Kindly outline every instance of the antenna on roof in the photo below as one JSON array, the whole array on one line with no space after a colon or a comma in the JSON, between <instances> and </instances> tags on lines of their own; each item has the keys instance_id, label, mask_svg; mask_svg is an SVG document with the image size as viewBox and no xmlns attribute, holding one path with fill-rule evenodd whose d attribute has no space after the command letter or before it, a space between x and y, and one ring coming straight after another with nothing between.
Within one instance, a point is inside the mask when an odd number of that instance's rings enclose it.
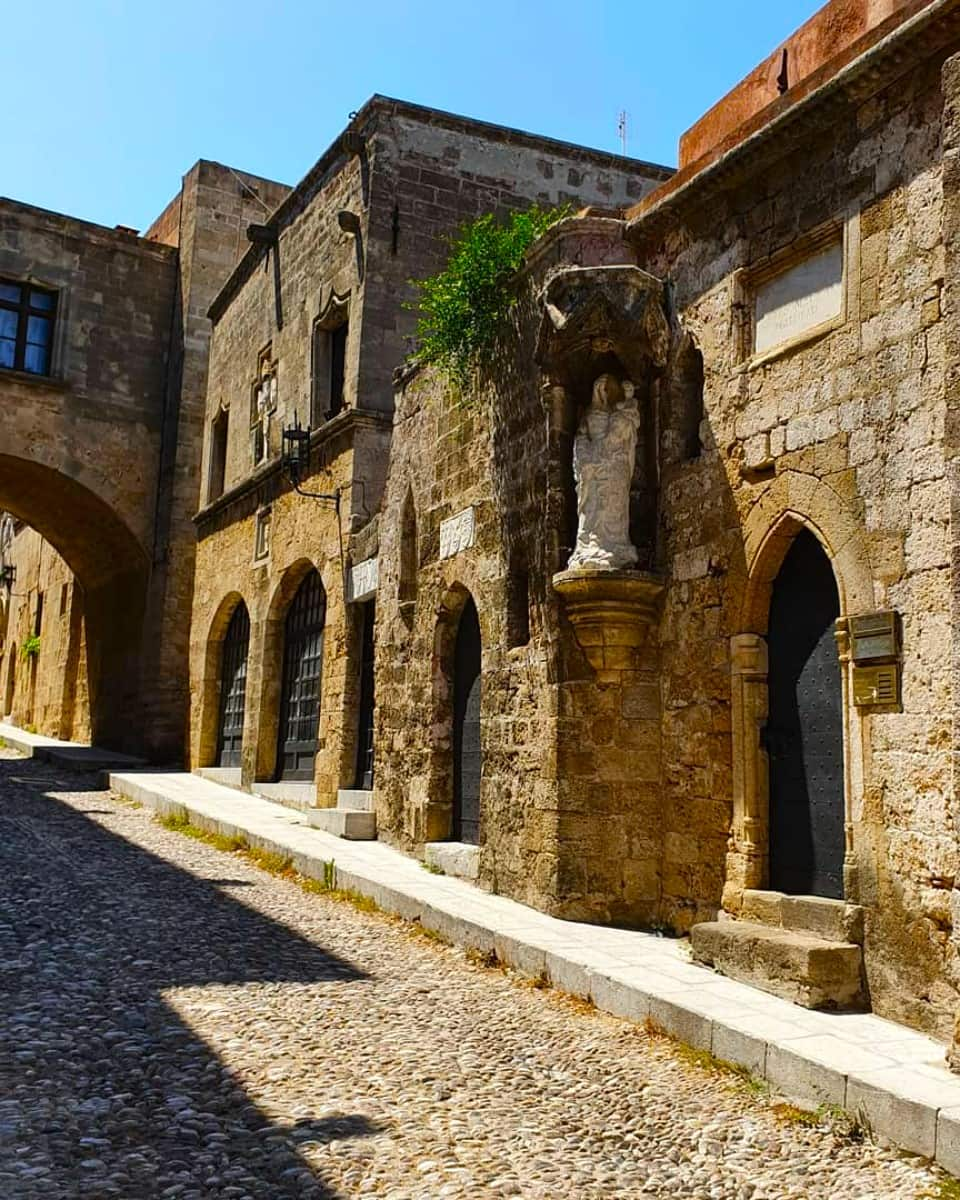
<instances>
[{"instance_id":1,"label":"antenna on roof","mask_svg":"<svg viewBox=\"0 0 960 1200\"><path fill-rule=\"evenodd\" d=\"M628 114L626 110L621 110L618 116L618 134L621 145L621 155L627 156L627 130Z\"/></svg>"}]
</instances>

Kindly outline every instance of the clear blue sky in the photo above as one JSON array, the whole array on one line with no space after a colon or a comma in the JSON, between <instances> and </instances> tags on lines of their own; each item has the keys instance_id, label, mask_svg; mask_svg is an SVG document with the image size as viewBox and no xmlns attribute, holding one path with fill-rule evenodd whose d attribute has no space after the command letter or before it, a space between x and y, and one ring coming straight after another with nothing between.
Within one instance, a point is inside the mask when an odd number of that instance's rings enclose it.
<instances>
[{"instance_id":1,"label":"clear blue sky","mask_svg":"<svg viewBox=\"0 0 960 1200\"><path fill-rule=\"evenodd\" d=\"M607 150L618 150L616 123L620 108L629 111L629 154L673 166L678 136L820 5L814 0L603 0L593 4L567 0L419 0L339 0L232 0L48 0L44 4L10 0L4 6L0 72L7 101L0 164L0 194L110 225L121 223L144 229L176 191L182 174L201 156L293 184L301 177L356 110L374 91Z\"/></svg>"}]
</instances>

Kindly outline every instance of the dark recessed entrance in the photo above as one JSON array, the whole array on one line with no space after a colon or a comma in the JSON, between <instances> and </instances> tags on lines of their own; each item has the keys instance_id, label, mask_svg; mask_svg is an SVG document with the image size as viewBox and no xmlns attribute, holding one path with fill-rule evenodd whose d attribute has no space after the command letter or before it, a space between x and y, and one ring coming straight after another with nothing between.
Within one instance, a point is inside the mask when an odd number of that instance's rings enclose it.
<instances>
[{"instance_id":1,"label":"dark recessed entrance","mask_svg":"<svg viewBox=\"0 0 960 1200\"><path fill-rule=\"evenodd\" d=\"M288 610L285 622L284 655L278 746L277 779L313 781L318 732L326 601L320 575L313 569L303 580Z\"/></svg>"},{"instance_id":2,"label":"dark recessed entrance","mask_svg":"<svg viewBox=\"0 0 960 1200\"><path fill-rule=\"evenodd\" d=\"M479 843L480 789L482 763L480 719L481 707L481 633L476 609L472 599L468 599L459 620L454 655L454 699L453 754L454 794L452 836L454 840L475 844Z\"/></svg>"},{"instance_id":3,"label":"dark recessed entrance","mask_svg":"<svg viewBox=\"0 0 960 1200\"><path fill-rule=\"evenodd\" d=\"M373 785L374 759L374 643L375 601L368 601L361 606L360 687L359 701L357 757L355 785L359 790L370 790Z\"/></svg>"},{"instance_id":4,"label":"dark recessed entrance","mask_svg":"<svg viewBox=\"0 0 960 1200\"><path fill-rule=\"evenodd\" d=\"M835 578L828 558L815 537L805 530L797 535L774 582L768 633L769 665L769 713L766 738L770 767L770 888L788 893L837 898L843 897L844 809L841 678L834 630L840 607Z\"/></svg>"},{"instance_id":5,"label":"dark recessed entrance","mask_svg":"<svg viewBox=\"0 0 960 1200\"><path fill-rule=\"evenodd\" d=\"M232 614L223 643L221 661L219 726L218 731L217 766L231 768L241 766L247 666L250 627L248 611L244 603L240 601Z\"/></svg>"}]
</instances>

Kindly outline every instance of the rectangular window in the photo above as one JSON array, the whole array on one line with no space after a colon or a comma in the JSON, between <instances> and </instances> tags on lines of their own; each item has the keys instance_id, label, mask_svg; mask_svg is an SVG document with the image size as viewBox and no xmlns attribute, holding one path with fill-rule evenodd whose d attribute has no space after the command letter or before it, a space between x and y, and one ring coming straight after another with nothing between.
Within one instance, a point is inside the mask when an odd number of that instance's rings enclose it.
<instances>
[{"instance_id":1,"label":"rectangular window","mask_svg":"<svg viewBox=\"0 0 960 1200\"><path fill-rule=\"evenodd\" d=\"M213 421L211 429L211 448L208 483L208 503L218 499L223 493L225 488L226 464L228 440L229 416L227 410L221 410Z\"/></svg>"},{"instance_id":2,"label":"rectangular window","mask_svg":"<svg viewBox=\"0 0 960 1200\"><path fill-rule=\"evenodd\" d=\"M254 561L260 561L269 558L270 538L271 510L268 506L257 511L255 534Z\"/></svg>"},{"instance_id":3,"label":"rectangular window","mask_svg":"<svg viewBox=\"0 0 960 1200\"><path fill-rule=\"evenodd\" d=\"M54 323L57 300L56 293L21 282L0 279L0 367L41 375L50 374Z\"/></svg>"},{"instance_id":4,"label":"rectangular window","mask_svg":"<svg viewBox=\"0 0 960 1200\"><path fill-rule=\"evenodd\" d=\"M37 599L35 617L34 635L38 637L41 635L43 615L44 593L40 590L37 595Z\"/></svg>"},{"instance_id":5,"label":"rectangular window","mask_svg":"<svg viewBox=\"0 0 960 1200\"><path fill-rule=\"evenodd\" d=\"M337 415L344 408L344 390L347 346L349 334L348 320L342 320L340 324L333 326L328 322L332 319L328 316L317 321L313 326L312 343L311 400L311 425L317 426Z\"/></svg>"}]
</instances>

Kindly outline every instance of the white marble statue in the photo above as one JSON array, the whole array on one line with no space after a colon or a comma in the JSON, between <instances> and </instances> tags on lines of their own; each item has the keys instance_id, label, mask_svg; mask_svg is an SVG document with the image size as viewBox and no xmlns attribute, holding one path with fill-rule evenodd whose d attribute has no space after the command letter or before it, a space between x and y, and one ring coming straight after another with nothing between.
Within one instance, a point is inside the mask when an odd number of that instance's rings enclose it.
<instances>
[{"instance_id":1,"label":"white marble statue","mask_svg":"<svg viewBox=\"0 0 960 1200\"><path fill-rule=\"evenodd\" d=\"M603 374L595 381L590 405L581 422L574 442L573 465L577 492L578 528L576 545L567 569L622 569L636 565L639 556L629 536L630 492L635 460L638 431L641 421L633 384L628 381L622 383L612 374Z\"/></svg>"}]
</instances>

